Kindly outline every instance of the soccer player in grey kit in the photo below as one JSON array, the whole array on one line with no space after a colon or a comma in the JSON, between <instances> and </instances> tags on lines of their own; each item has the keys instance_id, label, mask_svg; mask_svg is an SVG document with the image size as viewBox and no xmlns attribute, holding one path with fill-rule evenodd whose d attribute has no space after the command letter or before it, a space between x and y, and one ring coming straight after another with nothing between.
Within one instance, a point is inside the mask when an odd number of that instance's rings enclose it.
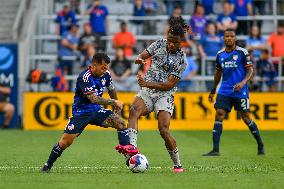
<instances>
[{"instance_id":1,"label":"soccer player in grey kit","mask_svg":"<svg viewBox=\"0 0 284 189\"><path fill-rule=\"evenodd\" d=\"M158 127L161 137L164 139L166 147L174 164L173 168L173 172L183 172L184 170L180 162L179 153L177 146L176 141L169 131L170 122L174 107L174 96L173 96L177 89L176 85L179 81L186 66L184 53L180 47L181 40L183 39L186 25L180 22L180 18L176 19L172 19L170 23L170 28L166 39L160 39L153 43L140 54L138 56L135 62L137 64L144 64L145 60L151 57L152 59L152 63L144 78L140 75L137 75L138 84L140 85L141 89L135 98L130 110L130 113L128 121L128 128L123 131L122 130L118 131L119 141L120 144L115 148L121 153L130 156L140 152L137 147L137 141L138 121L139 117L147 114L153 111L155 112L158 120Z\"/></svg>"}]
</instances>

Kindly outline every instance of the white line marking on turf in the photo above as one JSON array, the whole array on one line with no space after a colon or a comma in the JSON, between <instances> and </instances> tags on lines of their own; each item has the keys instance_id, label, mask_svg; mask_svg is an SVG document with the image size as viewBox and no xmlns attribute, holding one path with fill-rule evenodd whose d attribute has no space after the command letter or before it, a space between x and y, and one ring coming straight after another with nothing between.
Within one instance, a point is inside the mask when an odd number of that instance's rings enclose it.
<instances>
[{"instance_id":1,"label":"white line marking on turf","mask_svg":"<svg viewBox=\"0 0 284 189\"><path fill-rule=\"evenodd\" d=\"M72 166L56 167L56 166L53 168L58 169L116 169L127 168L125 167L94 167L86 166L82 167ZM0 170L15 169L39 169L42 167L34 166L30 166L26 167L20 166L2 166L1 165ZM151 169L161 169L165 168L166 169L171 168L169 167L148 167Z\"/></svg>"}]
</instances>

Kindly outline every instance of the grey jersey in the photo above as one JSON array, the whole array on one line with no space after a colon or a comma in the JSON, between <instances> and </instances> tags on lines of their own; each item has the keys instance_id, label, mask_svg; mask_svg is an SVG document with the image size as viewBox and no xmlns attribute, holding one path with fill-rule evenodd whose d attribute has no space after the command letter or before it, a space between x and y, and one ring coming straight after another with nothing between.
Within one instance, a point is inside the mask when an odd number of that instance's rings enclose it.
<instances>
[{"instance_id":1,"label":"grey jersey","mask_svg":"<svg viewBox=\"0 0 284 189\"><path fill-rule=\"evenodd\" d=\"M150 67L145 76L145 81L150 82L165 82L167 81L169 76L171 75L179 79L181 79L183 73L186 67L186 63L184 54L182 50L181 49L177 51L177 52L173 54L167 52L167 40L165 39L160 39L151 44L146 50L152 57L152 63ZM161 91L153 89L145 88L142 90L146 90L149 94L157 96L172 95L177 89L176 85L175 87L168 91Z\"/></svg>"}]
</instances>

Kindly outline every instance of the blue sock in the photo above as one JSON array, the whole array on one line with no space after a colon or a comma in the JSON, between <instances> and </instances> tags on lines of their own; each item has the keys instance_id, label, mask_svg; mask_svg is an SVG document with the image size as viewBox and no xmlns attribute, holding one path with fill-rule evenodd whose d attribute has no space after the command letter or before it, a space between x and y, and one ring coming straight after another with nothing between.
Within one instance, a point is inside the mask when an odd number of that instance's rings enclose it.
<instances>
[{"instance_id":1,"label":"blue sock","mask_svg":"<svg viewBox=\"0 0 284 189\"><path fill-rule=\"evenodd\" d=\"M262 139L261 139L259 131L257 126L253 120L250 120L252 121L248 124L246 123L255 139L256 139L257 143L259 146L263 146Z\"/></svg>"},{"instance_id":2,"label":"blue sock","mask_svg":"<svg viewBox=\"0 0 284 189\"><path fill-rule=\"evenodd\" d=\"M117 130L118 138L120 146L121 145L128 145L130 141L129 136L128 129L119 129L121 130Z\"/></svg>"},{"instance_id":3,"label":"blue sock","mask_svg":"<svg viewBox=\"0 0 284 189\"><path fill-rule=\"evenodd\" d=\"M48 166L52 167L54 162L56 161L58 157L60 157L63 151L60 147L59 144L60 143L56 143L51 151L47 162Z\"/></svg>"},{"instance_id":4,"label":"blue sock","mask_svg":"<svg viewBox=\"0 0 284 189\"><path fill-rule=\"evenodd\" d=\"M222 130L222 122L218 121L215 121L214 125L213 134L213 151L219 152L220 136L221 138Z\"/></svg>"}]
</instances>

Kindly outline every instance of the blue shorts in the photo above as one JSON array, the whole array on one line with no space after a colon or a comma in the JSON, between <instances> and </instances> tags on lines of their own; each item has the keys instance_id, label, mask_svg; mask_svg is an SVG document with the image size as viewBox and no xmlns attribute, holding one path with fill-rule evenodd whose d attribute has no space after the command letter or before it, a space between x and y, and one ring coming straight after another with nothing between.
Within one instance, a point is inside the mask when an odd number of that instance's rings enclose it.
<instances>
[{"instance_id":1,"label":"blue shorts","mask_svg":"<svg viewBox=\"0 0 284 189\"><path fill-rule=\"evenodd\" d=\"M75 134L80 133L80 135L88 124L100 126L105 127L103 124L104 121L113 113L111 110L102 108L96 111L80 115L75 115L70 118L69 121L66 126L64 133L71 134Z\"/></svg>"},{"instance_id":2,"label":"blue shorts","mask_svg":"<svg viewBox=\"0 0 284 189\"><path fill-rule=\"evenodd\" d=\"M216 100L216 101L214 105L215 109L222 109L226 111L228 114L231 110L233 106L235 110L240 112L245 113L250 111L249 102L249 98L244 98L230 97L219 94L218 93Z\"/></svg>"}]
</instances>

